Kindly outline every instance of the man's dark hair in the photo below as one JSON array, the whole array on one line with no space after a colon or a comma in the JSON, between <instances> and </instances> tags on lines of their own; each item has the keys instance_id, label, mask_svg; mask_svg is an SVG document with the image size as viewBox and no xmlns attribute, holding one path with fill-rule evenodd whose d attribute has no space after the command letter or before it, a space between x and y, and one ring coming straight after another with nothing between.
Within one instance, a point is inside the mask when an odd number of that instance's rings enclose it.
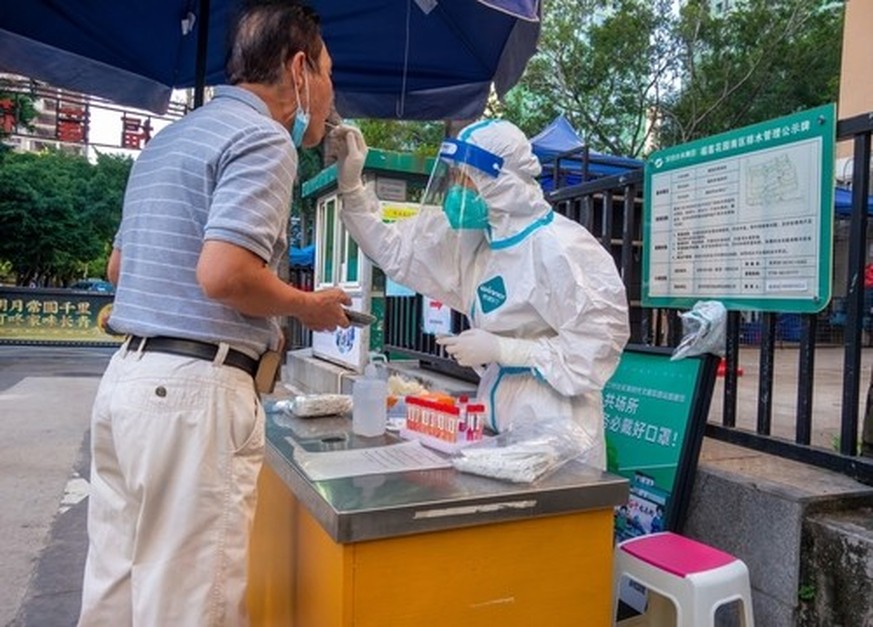
<instances>
[{"instance_id":1,"label":"man's dark hair","mask_svg":"<svg viewBox=\"0 0 873 627\"><path fill-rule=\"evenodd\" d=\"M291 1L262 1L250 2L243 7L229 35L227 56L225 68L228 82L232 84L247 83L273 84L279 80L284 63L298 52L303 51L311 68L317 68L323 44L320 32L320 21L316 13L310 7Z\"/></svg>"}]
</instances>

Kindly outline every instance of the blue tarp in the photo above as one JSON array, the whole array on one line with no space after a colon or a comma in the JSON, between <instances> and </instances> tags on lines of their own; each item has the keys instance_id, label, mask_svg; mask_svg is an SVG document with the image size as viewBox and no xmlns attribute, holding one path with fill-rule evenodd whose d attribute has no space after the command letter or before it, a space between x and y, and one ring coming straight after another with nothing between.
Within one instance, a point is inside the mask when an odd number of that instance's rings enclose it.
<instances>
[{"instance_id":1,"label":"blue tarp","mask_svg":"<svg viewBox=\"0 0 873 627\"><path fill-rule=\"evenodd\" d=\"M838 217L847 217L851 215L852 203L852 191L838 187L835 190L834 200L835 208L835 212ZM867 205L868 209L868 215L873 215L873 197L868 197L868 201Z\"/></svg>"},{"instance_id":2,"label":"blue tarp","mask_svg":"<svg viewBox=\"0 0 873 627\"><path fill-rule=\"evenodd\" d=\"M320 14L323 34L333 59L333 76L338 111L342 116L409 119L468 119L480 116L493 85L501 97L518 80L535 48L539 32L540 0L310 0L309 4ZM227 26L242 0L211 0L208 17L199 16L198 0L26 0L7 4L0 13L0 70L20 74L60 87L108 98L121 104L163 113L166 109L172 89L195 86L198 32L205 23L208 27L205 84L212 85L224 82L225 41Z\"/></svg>"},{"instance_id":3,"label":"blue tarp","mask_svg":"<svg viewBox=\"0 0 873 627\"><path fill-rule=\"evenodd\" d=\"M560 158L560 187L582 183L582 158L584 143L564 115L559 115L542 131L530 140L535 154L543 165L543 173L540 179L544 191L551 191L554 187L554 171L558 155L576 150L574 157ZM588 156L588 179L619 174L643 167L643 161L622 157L617 157L589 151Z\"/></svg>"},{"instance_id":4,"label":"blue tarp","mask_svg":"<svg viewBox=\"0 0 873 627\"><path fill-rule=\"evenodd\" d=\"M315 249L315 244L301 248L291 247L289 250L289 262L291 267L314 267Z\"/></svg>"},{"instance_id":5,"label":"blue tarp","mask_svg":"<svg viewBox=\"0 0 873 627\"><path fill-rule=\"evenodd\" d=\"M584 143L567 119L563 115L559 115L542 131L530 140L535 154L539 159L543 167L543 173L540 179L543 189L548 192L554 188L553 173L558 155L572 151L579 151L577 156L560 160L561 175L560 180L561 187L582 183L582 167L581 156ZM617 157L589 151L589 177L594 178L618 174L645 166L643 161L622 157ZM834 195L835 213L837 217L847 217L851 215L852 191L837 187ZM873 215L873 195L868 200L868 214Z\"/></svg>"}]
</instances>

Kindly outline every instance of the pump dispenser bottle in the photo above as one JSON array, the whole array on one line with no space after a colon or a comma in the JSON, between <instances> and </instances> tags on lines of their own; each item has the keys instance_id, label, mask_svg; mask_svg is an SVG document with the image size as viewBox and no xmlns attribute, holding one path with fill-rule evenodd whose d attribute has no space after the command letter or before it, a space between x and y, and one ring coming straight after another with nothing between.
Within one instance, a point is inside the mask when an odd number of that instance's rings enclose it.
<instances>
[{"instance_id":1,"label":"pump dispenser bottle","mask_svg":"<svg viewBox=\"0 0 873 627\"><path fill-rule=\"evenodd\" d=\"M382 435L386 430L387 414L386 404L387 398L387 382L380 378L375 364L371 362L365 367L364 377L356 380L353 386L352 395L353 404L352 417L354 434L366 437L374 437Z\"/></svg>"}]
</instances>

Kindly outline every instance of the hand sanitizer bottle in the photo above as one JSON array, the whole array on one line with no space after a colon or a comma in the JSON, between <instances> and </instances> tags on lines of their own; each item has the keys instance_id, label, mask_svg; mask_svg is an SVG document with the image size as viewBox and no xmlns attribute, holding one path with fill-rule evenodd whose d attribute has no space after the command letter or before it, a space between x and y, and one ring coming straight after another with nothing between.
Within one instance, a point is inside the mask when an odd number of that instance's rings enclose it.
<instances>
[{"instance_id":1,"label":"hand sanitizer bottle","mask_svg":"<svg viewBox=\"0 0 873 627\"><path fill-rule=\"evenodd\" d=\"M352 413L353 433L360 436L369 437L381 436L386 430L387 412L386 406L387 398L387 382L380 378L375 364L371 362L365 368L364 377L356 380L353 386L352 394L353 408Z\"/></svg>"}]
</instances>

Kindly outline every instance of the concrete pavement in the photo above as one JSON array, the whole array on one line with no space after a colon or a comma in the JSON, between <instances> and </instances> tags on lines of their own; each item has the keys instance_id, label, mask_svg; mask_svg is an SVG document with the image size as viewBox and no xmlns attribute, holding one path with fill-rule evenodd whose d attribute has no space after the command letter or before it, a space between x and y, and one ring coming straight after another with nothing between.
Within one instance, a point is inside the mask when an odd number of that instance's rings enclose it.
<instances>
[{"instance_id":1,"label":"concrete pavement","mask_svg":"<svg viewBox=\"0 0 873 627\"><path fill-rule=\"evenodd\" d=\"M82 570L87 544L85 517L87 504L88 432L91 407L99 379L112 353L111 349L83 348L0 347L0 499L0 553L3 557L0 572L0 625L19 627L49 627L74 625L78 614Z\"/></svg>"},{"instance_id":2,"label":"concrete pavement","mask_svg":"<svg viewBox=\"0 0 873 627\"><path fill-rule=\"evenodd\" d=\"M112 349L70 348L0 347L0 497L5 505L0 509L0 627L62 627L76 624L80 600L81 578L87 544L86 524L89 426L90 410L100 377L111 355ZM827 447L838 432L844 352L839 348L820 348L816 359L814 443ZM797 349L778 349L773 414L774 434L792 438L796 397ZM758 351L746 347L740 352L744 375L740 379L738 424L754 429L757 395ZM709 419L720 420L722 384L718 383ZM873 350L865 351L862 367L865 382L873 365ZM723 448L711 443L704 447L703 459L718 458Z\"/></svg>"},{"instance_id":3,"label":"concrete pavement","mask_svg":"<svg viewBox=\"0 0 873 627\"><path fill-rule=\"evenodd\" d=\"M838 448L840 429L845 351L842 346L821 346L816 348L815 359L811 444L833 450ZM799 351L796 346L776 348L774 356L774 379L771 393L773 401L772 416L772 435L793 441L795 437L795 419L797 406ZM742 347L740 351L740 365L744 375L738 378L739 384L737 392L737 427L752 431L756 430L759 392L760 352L756 347ZM859 435L865 408L867 386L873 367L873 347L862 350L861 369L861 392L858 403L859 409ZM713 395L709 417L710 422L721 423L723 410L724 380L719 376Z\"/></svg>"}]
</instances>

